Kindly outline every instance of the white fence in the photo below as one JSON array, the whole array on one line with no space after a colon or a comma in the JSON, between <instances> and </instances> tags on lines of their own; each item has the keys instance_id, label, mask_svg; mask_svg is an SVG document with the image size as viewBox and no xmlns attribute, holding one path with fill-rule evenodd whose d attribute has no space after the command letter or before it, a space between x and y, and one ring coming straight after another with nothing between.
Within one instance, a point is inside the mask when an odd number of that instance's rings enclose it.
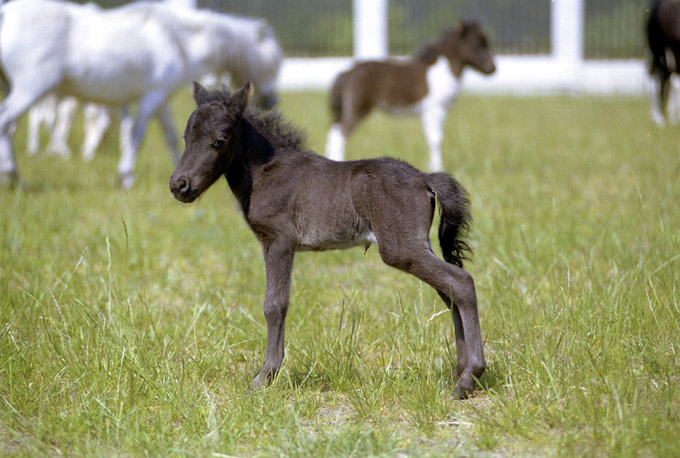
<instances>
[{"instance_id":1,"label":"white fence","mask_svg":"<svg viewBox=\"0 0 680 458\"><path fill-rule=\"evenodd\" d=\"M464 75L465 90L471 92L483 92L525 94L551 94L556 93L579 94L640 94L647 90L647 75L645 62L641 59L619 60L584 60L584 0L552 0L551 5L551 53L543 56L500 56L496 58L497 70L495 74L486 78L473 71L467 71ZM387 22L388 0L353 0L354 34L354 58L290 58L285 61L280 77L281 87L286 90L320 89L327 90L337 74L350 66L355 60L385 57L387 50Z\"/></svg>"}]
</instances>

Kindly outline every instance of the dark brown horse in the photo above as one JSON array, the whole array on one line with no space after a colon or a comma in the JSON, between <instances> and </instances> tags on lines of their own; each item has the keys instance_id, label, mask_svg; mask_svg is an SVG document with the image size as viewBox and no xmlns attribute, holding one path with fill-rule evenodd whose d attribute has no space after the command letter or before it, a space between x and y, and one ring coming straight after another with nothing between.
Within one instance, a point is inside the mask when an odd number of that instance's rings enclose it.
<instances>
[{"instance_id":1,"label":"dark brown horse","mask_svg":"<svg viewBox=\"0 0 680 458\"><path fill-rule=\"evenodd\" d=\"M461 22L458 26L443 33L439 41L425 47L409 60L363 61L337 77L331 90L331 105L334 123L329 130L325 156L335 160L343 160L346 140L359 122L376 107L397 113L420 115L430 152L430 167L432 171L443 170L441 146L447 113L460 91L463 69L470 67L488 75L496 70L490 53L487 38L477 22Z\"/></svg>"},{"instance_id":2,"label":"dark brown horse","mask_svg":"<svg viewBox=\"0 0 680 458\"><path fill-rule=\"evenodd\" d=\"M668 99L671 87L670 82L671 75L680 73L680 2L673 0L654 0L647 23L647 31L648 45L651 52L651 59L649 71L652 81L650 88L650 94L652 101L652 117L657 124L662 125L666 124Z\"/></svg>"},{"instance_id":3,"label":"dark brown horse","mask_svg":"<svg viewBox=\"0 0 680 458\"><path fill-rule=\"evenodd\" d=\"M192 202L223 175L238 201L248 224L263 247L266 275L264 309L267 325L267 346L263 367L252 383L256 388L270 381L280 368L284 355L284 328L289 302L293 258L296 251L335 249L377 243L381 258L388 265L412 274L433 287L452 311L457 344L457 382L452 395L458 398L470 396L485 368L485 362L473 278L462 267L469 248L462 239L469 227L470 215L467 194L460 184L446 173L425 174L405 163L394 159L377 159L343 162L337 162L303 150L303 136L274 113L258 114L246 109L252 88L249 83L231 96L225 89L210 91L194 82L194 96L197 106L188 121L184 136L186 149L170 179L170 191L181 202ZM429 233L437 199L441 210L439 237L445 261L438 258L430 248Z\"/></svg>"}]
</instances>

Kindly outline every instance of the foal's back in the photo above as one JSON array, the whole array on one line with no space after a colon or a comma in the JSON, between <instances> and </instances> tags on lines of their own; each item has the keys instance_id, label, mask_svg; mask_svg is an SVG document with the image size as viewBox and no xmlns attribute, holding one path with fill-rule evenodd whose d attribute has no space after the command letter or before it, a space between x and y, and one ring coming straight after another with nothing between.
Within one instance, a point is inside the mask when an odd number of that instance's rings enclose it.
<instances>
[{"instance_id":1,"label":"foal's back","mask_svg":"<svg viewBox=\"0 0 680 458\"><path fill-rule=\"evenodd\" d=\"M355 99L351 102L367 109L375 107L387 108L405 106L413 104L425 97L428 89L427 80L428 64L415 58L402 61L391 60L385 61L369 61L358 64L352 69L339 77L335 84L334 91L339 91L338 96L342 97L345 92Z\"/></svg>"},{"instance_id":2,"label":"foal's back","mask_svg":"<svg viewBox=\"0 0 680 458\"><path fill-rule=\"evenodd\" d=\"M346 248L378 241L389 232L398 232L402 222L407 220L416 230L418 239L427 238L432 216L433 196L427 187L426 175L406 163L392 159L372 159L342 162L336 162L314 154L296 151L286 151L276 155L275 159L263 166L254 176L250 210L247 219L255 231L283 232L296 241L298 250L320 250Z\"/></svg>"}]
</instances>

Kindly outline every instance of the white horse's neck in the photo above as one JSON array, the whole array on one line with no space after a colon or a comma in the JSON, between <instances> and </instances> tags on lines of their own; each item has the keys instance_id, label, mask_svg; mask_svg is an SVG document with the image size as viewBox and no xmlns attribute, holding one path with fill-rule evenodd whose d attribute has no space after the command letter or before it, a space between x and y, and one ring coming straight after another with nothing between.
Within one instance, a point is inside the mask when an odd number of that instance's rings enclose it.
<instances>
[{"instance_id":1,"label":"white horse's neck","mask_svg":"<svg viewBox=\"0 0 680 458\"><path fill-rule=\"evenodd\" d=\"M258 34L265 23L260 20L219 15L205 10L184 10L179 14L173 14L172 18L176 21L178 26L174 28L186 52L187 68L193 80L208 73L221 73L228 69L233 73L235 68L243 70L248 74L258 74L258 69L253 67L262 60L262 51ZM235 67L234 62L240 63Z\"/></svg>"}]
</instances>

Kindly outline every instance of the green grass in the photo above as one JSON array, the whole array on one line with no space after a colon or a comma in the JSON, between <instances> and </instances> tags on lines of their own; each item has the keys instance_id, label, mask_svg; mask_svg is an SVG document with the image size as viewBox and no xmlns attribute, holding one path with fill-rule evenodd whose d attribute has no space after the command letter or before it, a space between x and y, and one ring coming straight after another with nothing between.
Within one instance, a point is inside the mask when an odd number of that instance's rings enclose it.
<instances>
[{"instance_id":1,"label":"green grass","mask_svg":"<svg viewBox=\"0 0 680 458\"><path fill-rule=\"evenodd\" d=\"M477 397L463 402L448 399L456 359L452 322L435 292L414 279L382 265L376 249L298 255L296 260L283 370L273 387L253 393L247 387L262 362L265 340L263 265L259 245L247 228L224 181L219 182L198 202L187 207L174 200L166 187L172 168L157 124L152 126L141 153L137 185L130 192L115 189L117 138L110 136L93 162L24 155L25 125L19 126L15 143L24 185L14 190L4 189L0 209L0 455L146 456L677 456L680 445L680 338L680 145L678 128L657 129L649 119L647 101L641 98L525 98L464 96L448 117L444 165L468 188L472 198L474 262L467 266L476 279L488 367ZM347 145L349 158L392 155L422 168L429 162L419 120L374 114ZM329 120L325 94L318 93L284 94L281 108L291 120L308 130L310 148L322 152ZM182 126L193 106L185 93L174 100L175 117Z\"/></svg>"}]
</instances>

